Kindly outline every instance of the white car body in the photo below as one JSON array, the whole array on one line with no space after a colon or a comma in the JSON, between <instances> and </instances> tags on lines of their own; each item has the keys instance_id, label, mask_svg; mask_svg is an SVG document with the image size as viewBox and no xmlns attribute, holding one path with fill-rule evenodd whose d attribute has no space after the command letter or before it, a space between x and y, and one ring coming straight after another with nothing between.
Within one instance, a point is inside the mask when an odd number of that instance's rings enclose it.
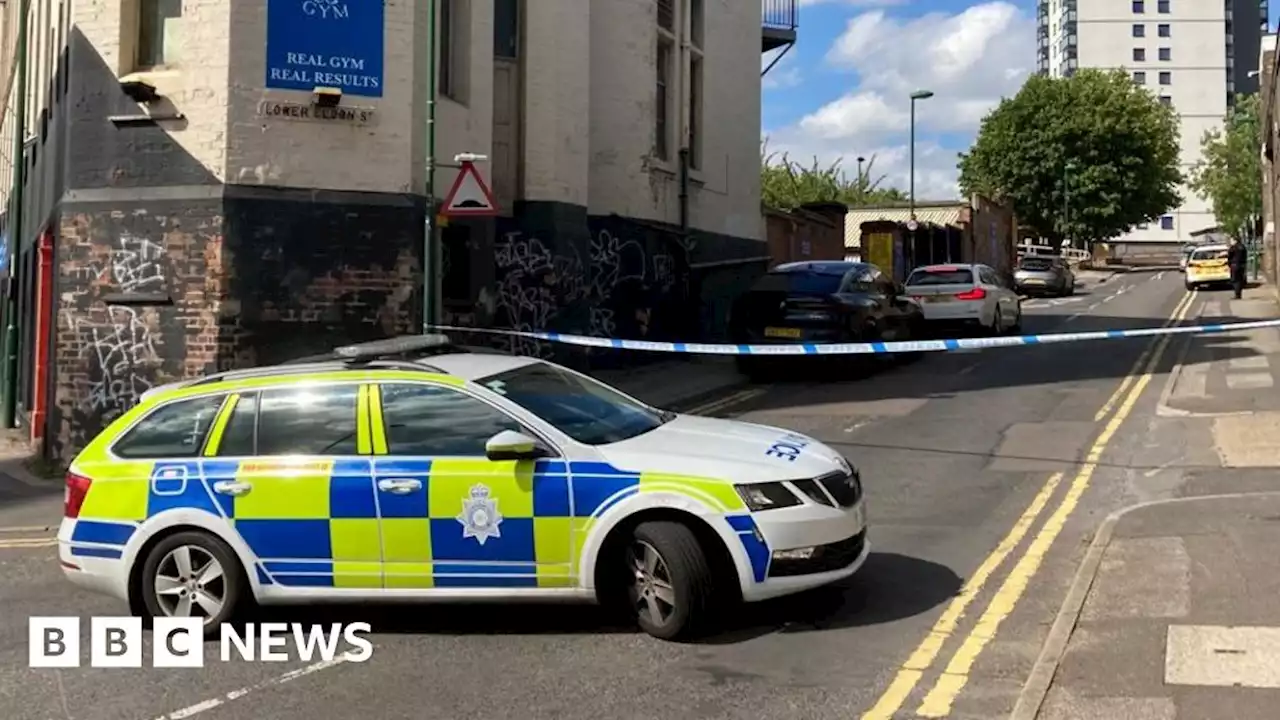
<instances>
[{"instance_id":1,"label":"white car body","mask_svg":"<svg viewBox=\"0 0 1280 720\"><path fill-rule=\"evenodd\" d=\"M459 352L432 356L420 362L464 382L455 388L516 418L556 455L551 460L565 463L568 484L597 482L600 476L572 469L601 464L642 476L630 490L615 493L604 500L574 539L573 576L561 587L386 587L319 587L282 583L264 570L265 561L253 551L229 518L198 507L179 505L119 528L121 542L86 541L76 529L93 518L65 518L58 533L59 557L66 576L77 585L128 600L130 571L145 559L142 549L158 534L180 525L205 530L227 543L236 553L257 601L265 604L327 601L540 600L595 601L595 567L603 542L618 523L650 509L675 510L706 526L720 540L732 561L744 601L750 602L795 593L846 578L863 566L871 545L865 540L866 518L861 479L841 454L821 442L788 430L732 420L678 414L655 429L623 441L600 445L583 445L482 382L493 375L541 363L538 359L497 354ZM839 567L819 572L773 576L770 570L779 559L792 563L797 551L842 543L850 558ZM741 494L732 487L759 483L779 483L795 496L795 505L754 511L724 500ZM843 477L855 501L842 506L832 491L816 497L796 484L822 477ZM100 472L81 456L69 471L87 477ZM205 482L210 499L216 496L200 470L201 477L182 475L182 482ZM593 384L599 381L554 365ZM219 392L219 383L212 383L209 392ZM155 479L158 467L149 469Z\"/></svg>"},{"instance_id":2,"label":"white car body","mask_svg":"<svg viewBox=\"0 0 1280 720\"><path fill-rule=\"evenodd\" d=\"M920 303L927 323L960 323L977 325L992 333L1000 333L1019 325L1021 321L1021 300L1017 293L1005 284L994 269L980 264L943 264L918 267L913 270L905 285L905 292Z\"/></svg>"}]
</instances>

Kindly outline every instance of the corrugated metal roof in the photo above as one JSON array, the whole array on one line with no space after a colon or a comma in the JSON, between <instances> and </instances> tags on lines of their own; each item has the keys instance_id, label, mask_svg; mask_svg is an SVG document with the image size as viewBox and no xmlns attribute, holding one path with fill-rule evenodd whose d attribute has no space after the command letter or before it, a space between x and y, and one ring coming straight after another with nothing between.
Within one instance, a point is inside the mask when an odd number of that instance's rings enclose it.
<instances>
[{"instance_id":1,"label":"corrugated metal roof","mask_svg":"<svg viewBox=\"0 0 1280 720\"><path fill-rule=\"evenodd\" d=\"M908 207L891 207L887 208L861 208L848 212L845 218L845 248L861 248L861 223L882 220L905 223L910 219L911 213ZM943 226L958 226L962 210L967 206L964 202L950 205L918 206L915 210L916 220L922 224L931 224Z\"/></svg>"}]
</instances>

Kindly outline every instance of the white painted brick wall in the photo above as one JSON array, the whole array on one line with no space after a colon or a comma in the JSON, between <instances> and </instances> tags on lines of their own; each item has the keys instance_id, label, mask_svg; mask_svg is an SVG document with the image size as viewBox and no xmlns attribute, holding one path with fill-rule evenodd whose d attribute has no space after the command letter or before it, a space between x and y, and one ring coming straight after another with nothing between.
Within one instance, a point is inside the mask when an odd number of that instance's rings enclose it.
<instances>
[{"instance_id":1,"label":"white painted brick wall","mask_svg":"<svg viewBox=\"0 0 1280 720\"><path fill-rule=\"evenodd\" d=\"M614 213L675 223L679 217L679 186L675 151L681 144L673 146L671 163L663 164L654 159L656 24L655 3L648 0L600 0L592 3L590 68L591 80L591 126L590 211L594 214ZM760 11L758 5L721 0L705 0L704 147L701 172L694 172L690 190L690 221L695 228L743 237L763 238L759 200L760 84ZM677 98L688 91L676 85Z\"/></svg>"},{"instance_id":2,"label":"white painted brick wall","mask_svg":"<svg viewBox=\"0 0 1280 720\"><path fill-rule=\"evenodd\" d=\"M592 84L591 47L598 40L591 35L595 24L591 19L599 7L610 3L598 1L590 4L544 2L528 4L523 61L525 71L524 134L524 199L558 201L584 206L588 204L590 177L589 173L591 144L594 140L590 96Z\"/></svg>"}]
</instances>

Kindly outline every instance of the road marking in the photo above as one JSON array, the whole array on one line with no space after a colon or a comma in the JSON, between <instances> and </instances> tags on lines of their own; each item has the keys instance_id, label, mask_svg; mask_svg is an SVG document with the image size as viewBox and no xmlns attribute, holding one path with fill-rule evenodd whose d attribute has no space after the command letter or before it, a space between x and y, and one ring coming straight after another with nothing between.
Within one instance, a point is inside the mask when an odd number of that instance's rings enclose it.
<instances>
[{"instance_id":1,"label":"road marking","mask_svg":"<svg viewBox=\"0 0 1280 720\"><path fill-rule=\"evenodd\" d=\"M995 594L981 617L953 655L947 666L916 711L917 715L930 718L941 718L949 715L954 701L967 683L972 667L985 647L996 635L1002 622L1011 614L1086 490L1109 442L1130 414L1143 392L1154 376L1159 362L1169 344L1171 336L1166 335L1161 338L1145 364L1140 375L1120 406L1108 421L1090 449L1079 472L1073 480L1060 504L1051 515ZM1184 303L1181 309L1184 313L1189 303Z\"/></svg>"},{"instance_id":2,"label":"road marking","mask_svg":"<svg viewBox=\"0 0 1280 720\"><path fill-rule=\"evenodd\" d=\"M1045 485L1002 542L983 562L901 668L874 706L862 716L862 720L892 720L939 654L945 641L952 635L962 614L1010 552L1021 542L1030 526L1034 522L1061 480L1062 474L1056 473L1047 480ZM1150 349L1172 336L1164 336L1159 339L1153 339L1131 368L1124 382L1114 391L1104 407L1111 408L1123 396L1131 378L1143 370L1150 356ZM1165 326L1179 321L1189 304L1189 297L1184 297L1176 306Z\"/></svg>"},{"instance_id":3,"label":"road marking","mask_svg":"<svg viewBox=\"0 0 1280 720\"><path fill-rule=\"evenodd\" d=\"M947 608L924 639L904 664L877 703L862 716L862 720L892 720L894 714L899 710L926 670L936 658L946 641L954 632L965 610L1006 557L1018 546L1053 494L1062 478L1062 473L1054 473L1048 480L1002 541L973 574Z\"/></svg>"},{"instance_id":4,"label":"road marking","mask_svg":"<svg viewBox=\"0 0 1280 720\"><path fill-rule=\"evenodd\" d=\"M1124 392L1134 381L1134 372L1130 372L1123 380L1119 388L1094 416L1094 423L1101 422L1111 411ZM1197 291L1192 291L1184 296L1175 306L1174 311L1161 327L1169 327L1183 321L1197 295ZM1152 341L1140 356L1134 368L1141 367L1158 343Z\"/></svg>"},{"instance_id":5,"label":"road marking","mask_svg":"<svg viewBox=\"0 0 1280 720\"><path fill-rule=\"evenodd\" d=\"M58 542L57 538L13 538L9 539L0 540L0 549L34 548L37 547L49 547L56 546Z\"/></svg>"},{"instance_id":6,"label":"road marking","mask_svg":"<svg viewBox=\"0 0 1280 720\"><path fill-rule=\"evenodd\" d=\"M766 390L762 388L753 388L751 389L743 390L723 398L709 402L689 410L687 414L701 415L723 410L729 407L740 404L764 394Z\"/></svg>"},{"instance_id":7,"label":"road marking","mask_svg":"<svg viewBox=\"0 0 1280 720\"><path fill-rule=\"evenodd\" d=\"M287 672L282 675L251 685L231 691L221 696L197 703L187 707L156 718L156 720L181 720L218 707L230 702L244 697L252 692L283 684L325 669L340 665L346 662L346 657L340 657L332 660L320 662Z\"/></svg>"}]
</instances>

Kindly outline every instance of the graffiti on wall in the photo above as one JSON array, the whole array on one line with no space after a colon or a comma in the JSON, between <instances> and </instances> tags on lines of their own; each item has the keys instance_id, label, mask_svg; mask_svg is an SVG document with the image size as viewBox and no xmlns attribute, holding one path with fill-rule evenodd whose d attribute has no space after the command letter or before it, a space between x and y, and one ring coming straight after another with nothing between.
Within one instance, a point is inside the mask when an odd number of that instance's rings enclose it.
<instances>
[{"instance_id":1,"label":"graffiti on wall","mask_svg":"<svg viewBox=\"0 0 1280 720\"><path fill-rule=\"evenodd\" d=\"M104 309L85 312L69 308L63 311L67 323L86 347L88 383L87 393L82 399L85 409L106 422L121 414L140 400L142 394L152 387L155 373L161 363L153 335L154 318L147 318L144 311L126 305L107 305ZM163 247L147 239L122 232L107 253L79 267L73 274L90 283L111 288L114 292L126 294L158 293L165 290L167 282Z\"/></svg>"},{"instance_id":2,"label":"graffiti on wall","mask_svg":"<svg viewBox=\"0 0 1280 720\"><path fill-rule=\"evenodd\" d=\"M651 334L655 310L679 281L678 260L667 250L651 250L642 240L622 238L602 228L581 248L565 243L548 243L536 235L518 231L501 234L494 249L495 283L491 296L482 292L482 304L487 304L496 326L528 331L554 329L612 337L647 337ZM505 349L522 354L551 357L554 349L548 344L521 338L508 338Z\"/></svg>"}]
</instances>

